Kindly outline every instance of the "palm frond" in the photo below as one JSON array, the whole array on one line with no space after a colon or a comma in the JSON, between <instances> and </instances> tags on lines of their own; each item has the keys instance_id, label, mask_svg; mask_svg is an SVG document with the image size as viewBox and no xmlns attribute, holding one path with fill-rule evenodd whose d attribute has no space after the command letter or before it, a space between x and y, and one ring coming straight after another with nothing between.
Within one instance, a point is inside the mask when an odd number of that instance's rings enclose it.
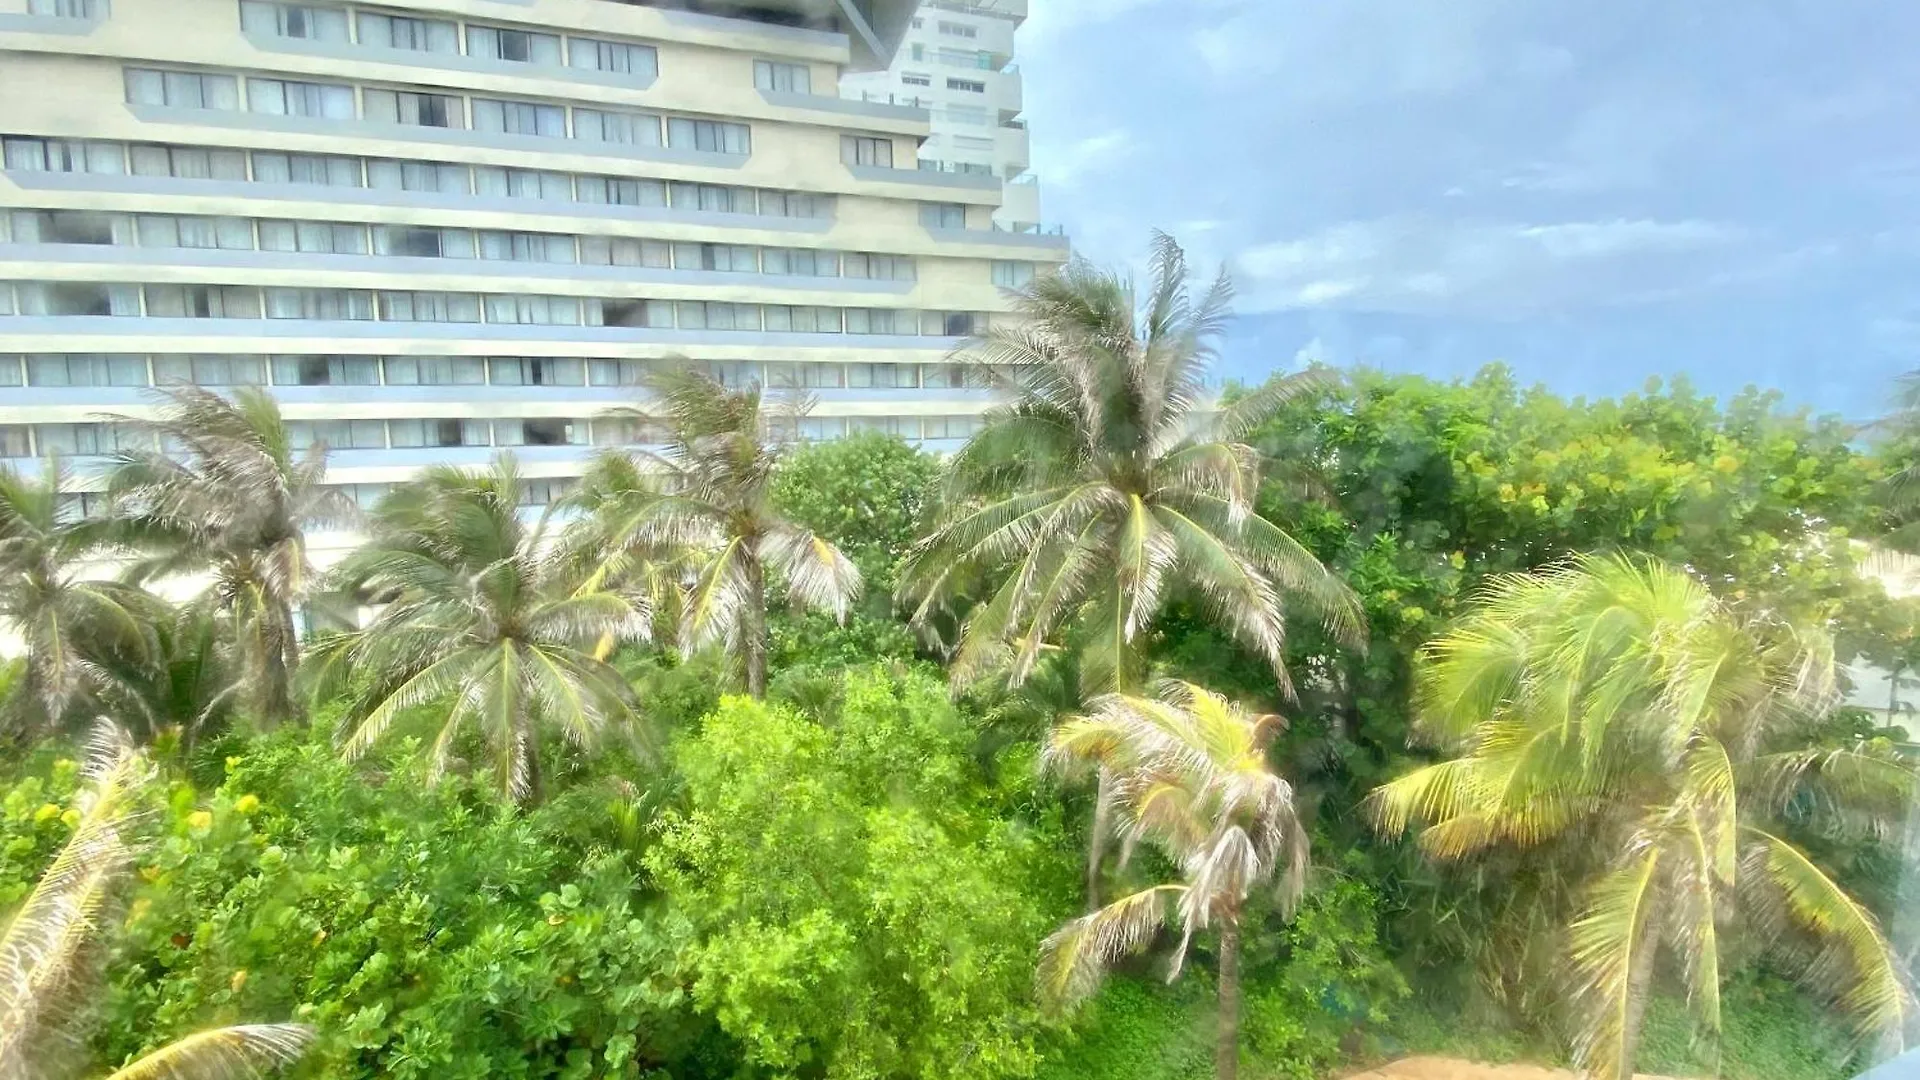
<instances>
[{"instance_id":1,"label":"palm frond","mask_svg":"<svg viewBox=\"0 0 1920 1080\"><path fill-rule=\"evenodd\" d=\"M1620 867L1606 874L1590 890L1585 908L1570 929L1570 954L1578 996L1586 1005L1576 1013L1575 1060L1600 1080L1619 1080L1630 1071L1629 1045L1635 1034L1631 1022L1646 991L1646 979L1653 963L1656 873L1660 866L1660 849L1642 838Z\"/></svg>"},{"instance_id":2,"label":"palm frond","mask_svg":"<svg viewBox=\"0 0 1920 1080\"><path fill-rule=\"evenodd\" d=\"M234 1026L198 1032L152 1052L114 1072L107 1080L249 1080L299 1060L315 1037L312 1028L297 1024L263 1024Z\"/></svg>"},{"instance_id":3,"label":"palm frond","mask_svg":"<svg viewBox=\"0 0 1920 1080\"><path fill-rule=\"evenodd\" d=\"M1743 833L1751 840L1743 873L1743 889L1772 891L1780 902L1777 916L1786 924L1810 934L1818 944L1811 962L1799 976L1815 992L1829 996L1848 1018L1861 1040L1879 1037L1899 1038L1913 1015L1914 999L1902 962L1892 950L1875 917L1796 846L1773 833L1748 826Z\"/></svg>"},{"instance_id":4,"label":"palm frond","mask_svg":"<svg viewBox=\"0 0 1920 1080\"><path fill-rule=\"evenodd\" d=\"M1141 951L1170 917L1172 904L1187 891L1184 885L1158 885L1130 894L1090 914L1071 921L1043 941L1035 982L1041 1002L1052 1010L1063 1011L1082 1003L1096 993L1108 967L1118 958Z\"/></svg>"}]
</instances>

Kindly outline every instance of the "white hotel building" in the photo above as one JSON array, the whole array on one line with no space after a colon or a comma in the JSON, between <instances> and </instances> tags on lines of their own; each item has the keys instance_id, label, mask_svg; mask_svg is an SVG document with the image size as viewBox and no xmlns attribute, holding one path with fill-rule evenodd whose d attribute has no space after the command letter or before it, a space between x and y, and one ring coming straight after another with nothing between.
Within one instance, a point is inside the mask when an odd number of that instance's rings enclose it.
<instances>
[{"instance_id":1,"label":"white hotel building","mask_svg":"<svg viewBox=\"0 0 1920 1080\"><path fill-rule=\"evenodd\" d=\"M81 478L129 434L100 415L149 413L155 384L268 385L300 433L331 448L330 478L363 503L428 462L480 465L506 447L519 457L537 503L560 492L596 447L649 442L655 433L598 418L607 407L633 402L650 365L693 363L728 383L804 387L819 399L800 434L818 439L872 427L943 449L970 433L990 399L977 375L947 362L951 349L1010 306L1000 285L1065 259L1064 238L993 227L1007 193L999 174L918 168L928 110L840 96L847 71L884 69L915 18L910 0L407 0L376 4L250 0L0 0L0 459L29 472L49 453L68 458Z\"/></svg>"},{"instance_id":2,"label":"white hotel building","mask_svg":"<svg viewBox=\"0 0 1920 1080\"><path fill-rule=\"evenodd\" d=\"M912 17L906 34L887 71L850 73L842 82L843 94L860 100L898 102L927 108L934 133L921 143L918 166L923 169L997 177L1005 185L1002 204L992 217L997 227L1017 233L1042 232L1039 190L1036 176L1031 172L1029 135L1024 117L1023 78L1015 60L1015 35L1027 16L1027 0L927 0Z\"/></svg>"}]
</instances>

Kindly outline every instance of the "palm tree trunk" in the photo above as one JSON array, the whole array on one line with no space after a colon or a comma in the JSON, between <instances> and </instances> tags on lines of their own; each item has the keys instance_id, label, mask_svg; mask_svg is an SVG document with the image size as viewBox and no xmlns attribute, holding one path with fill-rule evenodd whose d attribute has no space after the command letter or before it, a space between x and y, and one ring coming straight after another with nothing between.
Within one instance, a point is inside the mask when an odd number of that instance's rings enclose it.
<instances>
[{"instance_id":1,"label":"palm tree trunk","mask_svg":"<svg viewBox=\"0 0 1920 1080\"><path fill-rule=\"evenodd\" d=\"M766 693L768 653L769 649L764 570L758 558L749 557L744 564L751 594L743 614L742 655L748 693L754 700L764 699Z\"/></svg>"},{"instance_id":2,"label":"palm tree trunk","mask_svg":"<svg viewBox=\"0 0 1920 1080\"><path fill-rule=\"evenodd\" d=\"M1093 814L1088 845L1085 894L1088 914L1100 909L1101 875L1110 828L1112 775L1105 767L1098 770L1096 802Z\"/></svg>"},{"instance_id":3,"label":"palm tree trunk","mask_svg":"<svg viewBox=\"0 0 1920 1080\"><path fill-rule=\"evenodd\" d=\"M1219 947L1218 1002L1219 1012L1216 1051L1216 1080L1236 1080L1238 1063L1241 995L1239 962L1240 930L1236 914L1222 918Z\"/></svg>"}]
</instances>

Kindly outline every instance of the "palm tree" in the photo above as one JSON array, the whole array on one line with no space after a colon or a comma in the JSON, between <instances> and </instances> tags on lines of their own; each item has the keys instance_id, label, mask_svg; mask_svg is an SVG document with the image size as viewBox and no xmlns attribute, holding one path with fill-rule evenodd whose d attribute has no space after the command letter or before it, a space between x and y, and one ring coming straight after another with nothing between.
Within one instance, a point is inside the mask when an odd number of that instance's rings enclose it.
<instances>
[{"instance_id":1,"label":"palm tree","mask_svg":"<svg viewBox=\"0 0 1920 1080\"><path fill-rule=\"evenodd\" d=\"M343 747L349 757L364 753L408 708L432 706L441 726L431 750L430 777L437 780L451 761L462 729L479 727L492 753L499 782L510 799L538 801L543 793L539 745L542 726L554 725L575 745L591 745L607 727L630 715L631 691L616 670L592 653L601 639L638 640L647 636L651 618L642 598L609 588L570 590L565 561L546 538L549 512L530 525L520 514L522 483L512 456L502 454L490 471L477 475L451 467L435 467L385 497L369 516L370 540L334 571L338 586L384 606L365 628L333 636L315 647L312 663L315 694L352 691L354 727Z\"/></svg>"},{"instance_id":2,"label":"palm tree","mask_svg":"<svg viewBox=\"0 0 1920 1080\"><path fill-rule=\"evenodd\" d=\"M71 1038L66 1021L84 998L91 960L98 952L94 938L114 890L138 850L130 834L138 791L149 773L148 765L116 728L102 726L88 764L89 789L82 795L80 820L68 842L18 910L0 940L0 1077L41 1076ZM256 1076L267 1069L299 1059L313 1035L303 1024L238 1025L200 1032L163 1047L116 1071L108 1080L160 1080L191 1075L217 1077Z\"/></svg>"},{"instance_id":3,"label":"palm tree","mask_svg":"<svg viewBox=\"0 0 1920 1080\"><path fill-rule=\"evenodd\" d=\"M616 410L612 415L664 423L667 439L664 453L611 451L599 457L584 480L578 502L586 515L567 546L593 555L589 583L626 579L681 555L691 556L692 567L677 631L682 650L690 653L716 643L741 662L749 695L765 697L769 643L767 610L770 573L783 580L793 605L827 611L843 620L863 585L858 567L830 542L782 515L773 503L771 481L783 450L772 438L758 385L732 391L704 374L684 369L657 374L647 384L656 401L640 409Z\"/></svg>"},{"instance_id":4,"label":"palm tree","mask_svg":"<svg viewBox=\"0 0 1920 1080\"><path fill-rule=\"evenodd\" d=\"M1068 1007L1092 996L1111 962L1145 947L1164 924L1181 933L1170 963L1169 982L1179 974L1193 936L1218 925L1220 1010L1215 1069L1220 1080L1233 1080L1237 1072L1240 997L1239 948L1244 905L1257 887L1276 881L1282 910L1290 913L1304 886L1309 841L1296 815L1291 786L1269 768L1266 750L1279 718L1253 715L1216 694L1187 683L1168 683L1154 699L1114 693L1097 698L1090 713L1067 721L1052 735L1046 758L1053 767L1098 767L1113 777L1115 803L1124 821L1127 848L1142 840L1156 847L1181 869L1182 883L1147 887L1067 924L1044 941L1037 978L1043 1002Z\"/></svg>"},{"instance_id":5,"label":"palm tree","mask_svg":"<svg viewBox=\"0 0 1920 1080\"><path fill-rule=\"evenodd\" d=\"M18 634L26 647L22 681L7 701L16 714L7 726L11 732L31 737L61 723L79 707L97 700L108 679L108 665L145 663L153 646L147 626L161 614L165 605L137 587L88 577L89 564L107 555L100 522L67 516L62 505L68 483L67 473L57 460L49 460L37 480L0 464L0 622Z\"/></svg>"},{"instance_id":6,"label":"palm tree","mask_svg":"<svg viewBox=\"0 0 1920 1080\"><path fill-rule=\"evenodd\" d=\"M114 418L155 438L163 449L121 451L108 473L108 490L115 496L120 538L144 555L131 570L135 582L176 574L210 573L212 596L238 652L239 698L264 722L273 723L299 715L290 685L300 654L293 612L307 592L312 578L303 529L308 522L339 511L340 496L322 486L326 467L324 447L317 445L297 453L274 399L259 388L241 388L229 399L197 386L180 386L161 391L167 405L161 419Z\"/></svg>"},{"instance_id":7,"label":"palm tree","mask_svg":"<svg viewBox=\"0 0 1920 1080\"><path fill-rule=\"evenodd\" d=\"M902 598L916 604L912 621L931 633L945 612L980 590L987 597L964 615L952 672L958 682L995 670L1016 686L1027 678L1048 646L1065 644L1081 651L1086 694L1138 688L1145 634L1175 585L1193 589L1208 614L1269 663L1283 690L1291 690L1283 662L1289 602L1306 606L1344 643L1359 645L1364 635L1358 601L1306 548L1253 510L1261 480L1258 453L1241 439L1277 408L1325 381L1319 371L1277 379L1216 413L1208 405L1205 381L1226 317L1232 289L1223 274L1196 303L1189 297L1186 257L1171 237L1156 235L1150 289L1142 310L1131 281L1078 262L1036 281L1019 297L1019 324L993 327L969 354L1011 380L1016 400L986 414L984 426L949 463L937 527L911 552L903 573ZM1110 791L1102 782L1089 843L1088 903L1096 905Z\"/></svg>"},{"instance_id":8,"label":"palm tree","mask_svg":"<svg viewBox=\"0 0 1920 1080\"><path fill-rule=\"evenodd\" d=\"M1862 1035L1899 1035L1914 1007L1902 968L1874 916L1788 837L1795 826L1887 828L1903 821L1916 787L1912 769L1876 742L1823 739L1817 720L1834 695L1831 642L1733 609L1680 569L1649 560L1589 557L1552 571L1496 578L1474 611L1426 650L1419 676L1419 730L1457 755L1386 784L1371 796L1378 823L1390 835L1421 822L1420 844L1433 859L1455 860L1500 848L1557 855L1555 844L1605 860L1590 870L1573 861L1583 898L1568 930L1577 1062L1604 1080L1631 1075L1640 1019L1660 951L1675 954L1704 1035L1718 1036L1723 940L1740 913L1761 921L1763 944L1785 947L1811 986L1831 992Z\"/></svg>"}]
</instances>

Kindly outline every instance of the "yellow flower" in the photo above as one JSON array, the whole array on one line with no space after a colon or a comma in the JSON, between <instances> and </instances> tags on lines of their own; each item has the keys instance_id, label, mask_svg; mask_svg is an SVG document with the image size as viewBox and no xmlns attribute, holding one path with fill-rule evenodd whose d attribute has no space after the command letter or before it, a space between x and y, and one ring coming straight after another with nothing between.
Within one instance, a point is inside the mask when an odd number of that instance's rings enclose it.
<instances>
[{"instance_id":1,"label":"yellow flower","mask_svg":"<svg viewBox=\"0 0 1920 1080\"><path fill-rule=\"evenodd\" d=\"M1499 488L1499 496L1502 502L1511 502L1515 500L1516 494L1514 486L1510 483L1502 483Z\"/></svg>"},{"instance_id":2,"label":"yellow flower","mask_svg":"<svg viewBox=\"0 0 1920 1080\"><path fill-rule=\"evenodd\" d=\"M235 810L244 815L250 815L259 809L260 801L257 796L249 793L242 796L235 802Z\"/></svg>"},{"instance_id":3,"label":"yellow flower","mask_svg":"<svg viewBox=\"0 0 1920 1080\"><path fill-rule=\"evenodd\" d=\"M230 988L233 993L239 993L247 983L250 973L245 969L237 969L230 978Z\"/></svg>"},{"instance_id":4,"label":"yellow flower","mask_svg":"<svg viewBox=\"0 0 1920 1080\"><path fill-rule=\"evenodd\" d=\"M1714 460L1713 466L1716 471L1725 474L1730 474L1739 468L1739 460L1731 454L1721 454Z\"/></svg>"},{"instance_id":5,"label":"yellow flower","mask_svg":"<svg viewBox=\"0 0 1920 1080\"><path fill-rule=\"evenodd\" d=\"M43 824L60 816L63 809L57 804L48 801L38 808L34 815L35 824Z\"/></svg>"},{"instance_id":6,"label":"yellow flower","mask_svg":"<svg viewBox=\"0 0 1920 1080\"><path fill-rule=\"evenodd\" d=\"M225 769L230 772L240 764L242 759L238 756L227 756L224 760Z\"/></svg>"},{"instance_id":7,"label":"yellow flower","mask_svg":"<svg viewBox=\"0 0 1920 1080\"><path fill-rule=\"evenodd\" d=\"M81 815L78 810L69 808L61 814L60 820L70 828L75 827L81 822Z\"/></svg>"},{"instance_id":8,"label":"yellow flower","mask_svg":"<svg viewBox=\"0 0 1920 1080\"><path fill-rule=\"evenodd\" d=\"M201 810L189 814L188 821L190 828L196 831L204 831L211 828L213 817L209 811Z\"/></svg>"}]
</instances>

